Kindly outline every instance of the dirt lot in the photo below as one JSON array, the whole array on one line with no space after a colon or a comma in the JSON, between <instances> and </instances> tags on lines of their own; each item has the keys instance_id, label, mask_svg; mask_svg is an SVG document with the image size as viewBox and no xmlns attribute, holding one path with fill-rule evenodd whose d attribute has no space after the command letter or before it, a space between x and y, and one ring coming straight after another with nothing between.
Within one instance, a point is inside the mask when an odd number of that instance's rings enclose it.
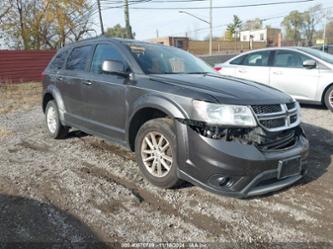
<instances>
[{"instance_id":1,"label":"dirt lot","mask_svg":"<svg viewBox=\"0 0 333 249\"><path fill-rule=\"evenodd\" d=\"M265 197L242 200L215 195L194 186L187 184L176 190L164 190L156 188L143 179L135 162L133 154L124 149L74 130L67 140L53 140L48 137L45 129L43 115L40 105L40 85L37 83L20 86L0 87L0 242L26 241L39 242L55 241L64 243L90 241L150 242L149 241L241 242L333 242L333 114L322 108L304 105L302 111L304 126L311 143L311 151L309 160L310 170L309 175L295 186Z\"/></svg>"}]
</instances>

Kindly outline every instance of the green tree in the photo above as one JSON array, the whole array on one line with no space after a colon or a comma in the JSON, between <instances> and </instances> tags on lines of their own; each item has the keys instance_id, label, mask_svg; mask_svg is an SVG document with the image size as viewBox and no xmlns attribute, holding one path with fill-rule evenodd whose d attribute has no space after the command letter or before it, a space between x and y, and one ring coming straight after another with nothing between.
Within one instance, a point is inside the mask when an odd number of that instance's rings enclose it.
<instances>
[{"instance_id":1,"label":"green tree","mask_svg":"<svg viewBox=\"0 0 333 249\"><path fill-rule=\"evenodd\" d=\"M297 11L291 11L288 16L285 17L281 23L285 30L285 37L289 40L293 40L295 43L295 45L299 44L302 39L302 31L304 28L304 15L301 13Z\"/></svg>"},{"instance_id":2,"label":"green tree","mask_svg":"<svg viewBox=\"0 0 333 249\"><path fill-rule=\"evenodd\" d=\"M304 36L306 40L308 46L312 46L313 44L314 37L316 30L316 25L320 23L322 18L323 18L323 12L322 7L321 5L317 5L313 7L311 7L307 12L306 10L303 14L303 23L304 21L303 27L304 31L303 29Z\"/></svg>"},{"instance_id":3,"label":"green tree","mask_svg":"<svg viewBox=\"0 0 333 249\"><path fill-rule=\"evenodd\" d=\"M233 22L228 25L226 31L226 37L228 40L232 40L232 38L234 38L236 42L237 38L237 32L239 32L242 27L242 22L238 16L236 15L234 15L233 18Z\"/></svg>"},{"instance_id":4,"label":"green tree","mask_svg":"<svg viewBox=\"0 0 333 249\"><path fill-rule=\"evenodd\" d=\"M261 19L259 18L254 18L256 19L248 20L244 23L244 24L242 28L244 30L254 30L261 29L263 28L263 24Z\"/></svg>"},{"instance_id":5,"label":"green tree","mask_svg":"<svg viewBox=\"0 0 333 249\"><path fill-rule=\"evenodd\" d=\"M106 36L111 37L126 38L131 39L135 37L135 33L134 33L131 35L129 35L128 30L126 27L123 27L119 24L118 24L111 28L108 28L106 32L105 33Z\"/></svg>"}]
</instances>

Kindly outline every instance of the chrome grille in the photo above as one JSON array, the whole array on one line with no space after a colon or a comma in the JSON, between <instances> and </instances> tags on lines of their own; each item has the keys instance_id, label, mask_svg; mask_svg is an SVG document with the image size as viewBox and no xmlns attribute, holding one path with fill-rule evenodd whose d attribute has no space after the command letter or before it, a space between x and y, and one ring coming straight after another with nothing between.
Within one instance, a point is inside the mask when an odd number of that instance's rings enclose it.
<instances>
[{"instance_id":1,"label":"chrome grille","mask_svg":"<svg viewBox=\"0 0 333 249\"><path fill-rule=\"evenodd\" d=\"M300 124L300 120L298 112L299 106L295 101L291 103L284 104L266 105L255 105L251 106L253 111L254 112L259 125L266 130L272 132L279 131L295 127Z\"/></svg>"}]
</instances>

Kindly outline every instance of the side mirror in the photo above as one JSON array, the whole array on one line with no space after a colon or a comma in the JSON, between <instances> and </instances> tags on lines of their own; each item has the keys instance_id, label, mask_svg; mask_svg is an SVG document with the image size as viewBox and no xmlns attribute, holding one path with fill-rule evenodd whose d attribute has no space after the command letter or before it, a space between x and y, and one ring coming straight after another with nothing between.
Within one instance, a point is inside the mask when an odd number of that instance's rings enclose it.
<instances>
[{"instance_id":1,"label":"side mirror","mask_svg":"<svg viewBox=\"0 0 333 249\"><path fill-rule=\"evenodd\" d=\"M112 74L116 74L124 76L128 76L128 73L125 66L122 62L113 60L107 60L103 62L102 67L102 71L106 73Z\"/></svg>"},{"instance_id":2,"label":"side mirror","mask_svg":"<svg viewBox=\"0 0 333 249\"><path fill-rule=\"evenodd\" d=\"M316 68L317 64L315 60L305 60L303 63L303 67L309 69L311 69Z\"/></svg>"}]
</instances>

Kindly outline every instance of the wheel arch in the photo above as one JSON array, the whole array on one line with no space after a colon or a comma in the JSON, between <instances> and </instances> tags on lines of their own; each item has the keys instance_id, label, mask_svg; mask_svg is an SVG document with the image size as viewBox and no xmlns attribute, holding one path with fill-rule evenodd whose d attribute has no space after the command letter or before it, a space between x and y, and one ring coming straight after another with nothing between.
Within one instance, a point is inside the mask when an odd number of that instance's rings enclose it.
<instances>
[{"instance_id":1,"label":"wheel arch","mask_svg":"<svg viewBox=\"0 0 333 249\"><path fill-rule=\"evenodd\" d=\"M325 87L325 88L322 94L321 101L322 104L326 106L325 102L325 98L326 92L327 92L329 88L333 86L333 82L329 84Z\"/></svg>"},{"instance_id":2,"label":"wheel arch","mask_svg":"<svg viewBox=\"0 0 333 249\"><path fill-rule=\"evenodd\" d=\"M50 85L45 91L43 95L42 106L44 114L48 102L54 99L57 105L61 122L64 123L64 114L66 111L65 107L64 102L61 95L59 90L53 85Z\"/></svg>"},{"instance_id":3,"label":"wheel arch","mask_svg":"<svg viewBox=\"0 0 333 249\"><path fill-rule=\"evenodd\" d=\"M127 136L127 140L130 148L133 152L135 149L135 139L138 132L141 126L148 121L157 118L168 117L173 119L177 118L181 118L183 119L187 117L186 113L181 107L171 100L164 97L156 96L144 96L138 100L135 104L131 115L130 116L126 131Z\"/></svg>"}]
</instances>

